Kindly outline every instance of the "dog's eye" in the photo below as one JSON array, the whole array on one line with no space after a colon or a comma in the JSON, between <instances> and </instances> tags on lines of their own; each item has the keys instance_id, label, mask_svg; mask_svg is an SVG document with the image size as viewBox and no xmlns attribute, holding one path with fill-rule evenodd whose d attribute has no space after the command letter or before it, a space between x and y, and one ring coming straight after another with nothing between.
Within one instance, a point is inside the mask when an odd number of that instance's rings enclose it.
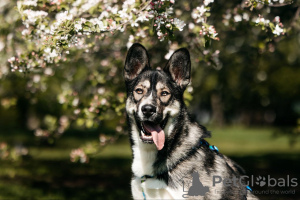
<instances>
[{"instance_id":1,"label":"dog's eye","mask_svg":"<svg viewBox=\"0 0 300 200\"><path fill-rule=\"evenodd\" d=\"M134 91L138 94L143 94L143 89L139 88L138 88Z\"/></svg>"},{"instance_id":2,"label":"dog's eye","mask_svg":"<svg viewBox=\"0 0 300 200\"><path fill-rule=\"evenodd\" d=\"M161 96L165 96L169 95L169 92L165 91L162 91L161 94Z\"/></svg>"}]
</instances>

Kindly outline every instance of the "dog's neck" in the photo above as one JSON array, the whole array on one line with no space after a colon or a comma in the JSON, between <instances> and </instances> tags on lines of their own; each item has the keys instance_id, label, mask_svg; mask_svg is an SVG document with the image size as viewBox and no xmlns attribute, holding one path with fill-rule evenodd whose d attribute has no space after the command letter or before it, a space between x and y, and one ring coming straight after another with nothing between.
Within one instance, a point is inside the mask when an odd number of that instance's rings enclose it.
<instances>
[{"instance_id":1,"label":"dog's neck","mask_svg":"<svg viewBox=\"0 0 300 200\"><path fill-rule=\"evenodd\" d=\"M166 135L165 147L161 150L159 152L154 144L145 144L137 138L131 138L131 142L133 153L133 159L132 170L135 176L140 177L146 175L156 176L160 176L162 172L167 172L173 168L181 161L180 159L184 157L195 147L199 144L200 139L209 136L204 128L197 123L192 121L189 116L185 108L180 113L177 117L170 118L164 130ZM131 134L139 135L133 132L137 130L134 123L131 123ZM194 138L196 134L197 138ZM191 134L194 132L195 134Z\"/></svg>"},{"instance_id":2,"label":"dog's neck","mask_svg":"<svg viewBox=\"0 0 300 200\"><path fill-rule=\"evenodd\" d=\"M200 139L205 137L209 137L205 128L200 126L197 122L193 122L189 116L185 107L180 114L175 118L172 121L170 132L166 141L165 146L162 150L157 153L157 158L154 164L155 173L158 174L164 171L168 171L174 168L177 164L181 162L183 157L185 157L199 145Z\"/></svg>"}]
</instances>

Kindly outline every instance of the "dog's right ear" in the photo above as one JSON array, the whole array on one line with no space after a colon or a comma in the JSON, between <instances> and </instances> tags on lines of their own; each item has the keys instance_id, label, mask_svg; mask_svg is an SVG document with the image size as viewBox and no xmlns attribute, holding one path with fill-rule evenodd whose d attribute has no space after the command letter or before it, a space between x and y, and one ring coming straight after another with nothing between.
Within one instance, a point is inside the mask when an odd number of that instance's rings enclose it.
<instances>
[{"instance_id":1,"label":"dog's right ear","mask_svg":"<svg viewBox=\"0 0 300 200\"><path fill-rule=\"evenodd\" d=\"M164 68L164 70L173 80L179 86L183 89L185 89L189 83L190 82L191 70L191 64L189 51L185 48L181 48L174 52L167 64Z\"/></svg>"},{"instance_id":2,"label":"dog's right ear","mask_svg":"<svg viewBox=\"0 0 300 200\"><path fill-rule=\"evenodd\" d=\"M126 82L133 80L135 78L142 72L150 69L149 58L147 51L145 48L145 47L138 43L134 43L130 48L127 54L124 70L124 77Z\"/></svg>"}]
</instances>

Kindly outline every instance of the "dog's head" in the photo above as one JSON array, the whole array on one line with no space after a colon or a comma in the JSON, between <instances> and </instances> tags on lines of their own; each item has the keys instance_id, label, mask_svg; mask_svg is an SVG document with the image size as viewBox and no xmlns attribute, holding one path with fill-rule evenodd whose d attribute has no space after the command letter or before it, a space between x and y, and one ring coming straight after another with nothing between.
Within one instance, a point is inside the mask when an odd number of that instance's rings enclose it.
<instances>
[{"instance_id":1,"label":"dog's head","mask_svg":"<svg viewBox=\"0 0 300 200\"><path fill-rule=\"evenodd\" d=\"M190 81L190 75L191 67L190 56L188 50L183 48L176 51L171 57L164 68L161 70L151 70L148 53L142 45L138 44L133 44L129 50L127 56L124 69L124 74L127 90L126 110L132 126L136 130L131 132L132 136L131 137L138 142L155 144L158 150L160 150L164 147L165 139L169 133L165 133L165 127L173 119L180 114L180 110L184 107L183 96L184 91Z\"/></svg>"}]
</instances>

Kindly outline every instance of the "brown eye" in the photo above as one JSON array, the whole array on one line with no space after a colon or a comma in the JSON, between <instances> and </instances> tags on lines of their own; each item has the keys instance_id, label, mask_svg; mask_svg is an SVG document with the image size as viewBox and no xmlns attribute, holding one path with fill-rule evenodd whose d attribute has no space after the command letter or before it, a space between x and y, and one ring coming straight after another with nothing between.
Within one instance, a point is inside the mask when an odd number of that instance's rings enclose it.
<instances>
[{"instance_id":1,"label":"brown eye","mask_svg":"<svg viewBox=\"0 0 300 200\"><path fill-rule=\"evenodd\" d=\"M161 96L166 96L170 94L170 93L166 91L162 91L161 94Z\"/></svg>"},{"instance_id":2,"label":"brown eye","mask_svg":"<svg viewBox=\"0 0 300 200\"><path fill-rule=\"evenodd\" d=\"M139 88L138 88L134 91L138 94L143 94L143 89Z\"/></svg>"}]
</instances>

